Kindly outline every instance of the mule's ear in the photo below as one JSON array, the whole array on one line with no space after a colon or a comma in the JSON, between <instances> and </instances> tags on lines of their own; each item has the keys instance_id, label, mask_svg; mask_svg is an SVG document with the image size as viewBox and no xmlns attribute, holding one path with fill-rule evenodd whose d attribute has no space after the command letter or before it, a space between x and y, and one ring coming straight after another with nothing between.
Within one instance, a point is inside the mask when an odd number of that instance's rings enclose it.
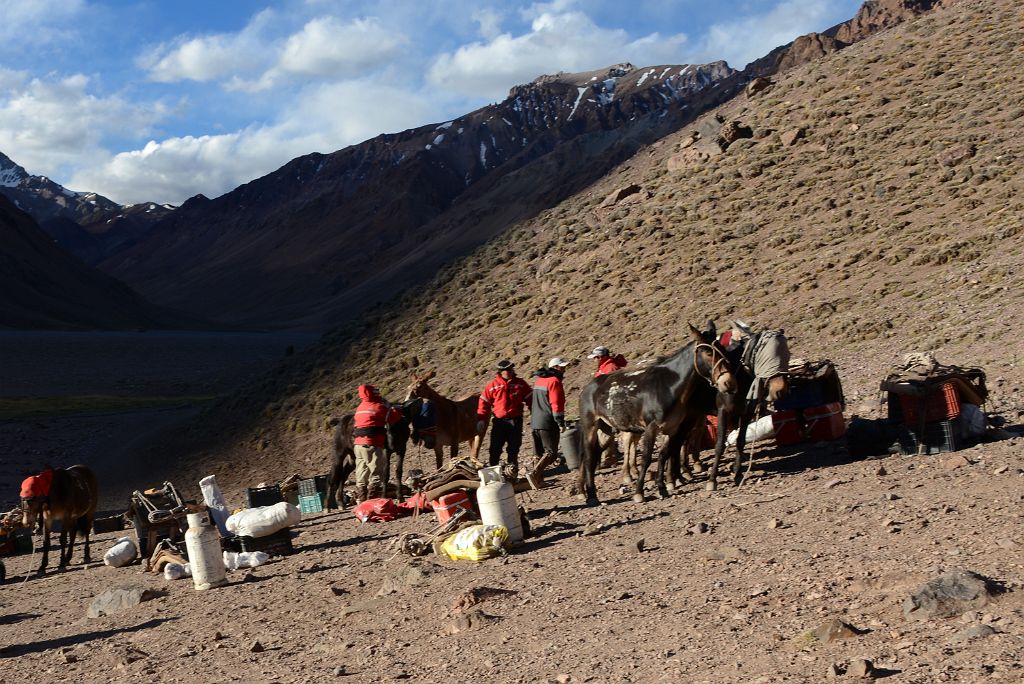
<instances>
[{"instance_id":1,"label":"mule's ear","mask_svg":"<svg viewBox=\"0 0 1024 684\"><path fill-rule=\"evenodd\" d=\"M688 326L692 337L699 342L704 341L701 332L690 323L688 321Z\"/></svg>"},{"instance_id":2,"label":"mule's ear","mask_svg":"<svg viewBox=\"0 0 1024 684\"><path fill-rule=\"evenodd\" d=\"M425 380L429 380L435 377L437 372L433 369L431 369L424 375L422 379Z\"/></svg>"}]
</instances>

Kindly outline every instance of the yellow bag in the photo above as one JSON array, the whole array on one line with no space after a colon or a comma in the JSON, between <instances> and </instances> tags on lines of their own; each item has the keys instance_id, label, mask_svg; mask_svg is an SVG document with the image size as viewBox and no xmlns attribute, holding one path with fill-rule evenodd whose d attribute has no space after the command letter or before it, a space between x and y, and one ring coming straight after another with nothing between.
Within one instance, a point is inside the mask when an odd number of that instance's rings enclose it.
<instances>
[{"instance_id":1,"label":"yellow bag","mask_svg":"<svg viewBox=\"0 0 1024 684\"><path fill-rule=\"evenodd\" d=\"M499 525L485 525L481 524L466 528L451 536L442 543L441 550L450 560L465 560L480 561L500 554L503 555L508 544L509 534L506 527Z\"/></svg>"}]
</instances>

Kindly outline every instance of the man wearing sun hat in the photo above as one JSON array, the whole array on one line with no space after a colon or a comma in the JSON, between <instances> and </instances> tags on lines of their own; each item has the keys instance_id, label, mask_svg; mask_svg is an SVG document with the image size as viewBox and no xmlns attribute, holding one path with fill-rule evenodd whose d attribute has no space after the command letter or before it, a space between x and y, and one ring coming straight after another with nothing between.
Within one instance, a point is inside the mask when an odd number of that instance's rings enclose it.
<instances>
[{"instance_id":1,"label":"man wearing sun hat","mask_svg":"<svg viewBox=\"0 0 1024 684\"><path fill-rule=\"evenodd\" d=\"M564 416L565 406L565 396L562 378L565 370L569 363L566 359L556 356L548 361L547 365L536 373L537 379L532 389L531 425L536 457L538 461L534 469L526 477L535 488L542 486L544 470L554 462L557 456L560 432L566 429Z\"/></svg>"},{"instance_id":2,"label":"man wearing sun hat","mask_svg":"<svg viewBox=\"0 0 1024 684\"><path fill-rule=\"evenodd\" d=\"M596 359L598 363L598 367L594 377L598 377L618 370L625 367L627 364L625 357L621 354L612 355L608 347L602 346L598 346L593 349L592 353L588 355L588 359Z\"/></svg>"},{"instance_id":3,"label":"man wearing sun hat","mask_svg":"<svg viewBox=\"0 0 1024 684\"><path fill-rule=\"evenodd\" d=\"M509 360L502 360L496 365L497 375L482 391L478 402L477 417L477 434L483 434L488 417L493 415L489 452L489 465L494 466L499 464L502 450L507 450L508 463L518 469L518 456L522 441L523 413L524 406L531 400L531 387L526 381L516 375L514 364Z\"/></svg>"}]
</instances>

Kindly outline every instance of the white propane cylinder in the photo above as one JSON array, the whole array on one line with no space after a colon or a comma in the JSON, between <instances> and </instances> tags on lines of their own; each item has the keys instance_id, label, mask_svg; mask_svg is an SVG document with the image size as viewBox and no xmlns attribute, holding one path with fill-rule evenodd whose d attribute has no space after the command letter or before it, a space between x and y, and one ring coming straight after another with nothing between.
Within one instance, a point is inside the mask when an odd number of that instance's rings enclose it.
<instances>
[{"instance_id":1,"label":"white propane cylinder","mask_svg":"<svg viewBox=\"0 0 1024 684\"><path fill-rule=\"evenodd\" d=\"M524 534L517 504L513 485L505 481L501 476L499 465L478 470L482 484L477 490L477 501L480 512L481 520L484 524L505 526L509 533L509 542L513 544L521 542L524 538Z\"/></svg>"},{"instance_id":2,"label":"white propane cylinder","mask_svg":"<svg viewBox=\"0 0 1024 684\"><path fill-rule=\"evenodd\" d=\"M225 567L223 563L220 536L215 527L211 526L208 513L204 511L200 513L189 513L187 517L189 526L185 534L186 547L194 584L196 590L204 590L224 585L227 581Z\"/></svg>"}]
</instances>

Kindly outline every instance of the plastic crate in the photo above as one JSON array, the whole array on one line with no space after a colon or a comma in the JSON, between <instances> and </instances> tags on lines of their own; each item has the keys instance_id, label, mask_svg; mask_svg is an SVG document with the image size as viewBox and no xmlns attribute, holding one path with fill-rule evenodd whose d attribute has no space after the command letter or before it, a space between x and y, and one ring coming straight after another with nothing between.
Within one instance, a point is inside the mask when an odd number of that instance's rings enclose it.
<instances>
[{"instance_id":1,"label":"plastic crate","mask_svg":"<svg viewBox=\"0 0 1024 684\"><path fill-rule=\"evenodd\" d=\"M302 514L313 513L318 513L324 510L323 502L319 493L314 491L314 494L308 496L300 494L298 497L298 506Z\"/></svg>"},{"instance_id":2,"label":"plastic crate","mask_svg":"<svg viewBox=\"0 0 1024 684\"><path fill-rule=\"evenodd\" d=\"M264 487L247 488L246 495L247 508L252 508L272 505L284 501L279 485L276 484Z\"/></svg>"},{"instance_id":3,"label":"plastic crate","mask_svg":"<svg viewBox=\"0 0 1024 684\"><path fill-rule=\"evenodd\" d=\"M822 382L816 379L791 378L789 395L775 402L775 410L783 411L801 410L826 404L829 400L825 395L825 388Z\"/></svg>"},{"instance_id":4,"label":"plastic crate","mask_svg":"<svg viewBox=\"0 0 1024 684\"><path fill-rule=\"evenodd\" d=\"M256 537L242 536L238 537L240 547L241 551L263 551L271 556L292 554L293 550L290 528L286 528L274 534L263 537Z\"/></svg>"},{"instance_id":5,"label":"plastic crate","mask_svg":"<svg viewBox=\"0 0 1024 684\"><path fill-rule=\"evenodd\" d=\"M961 448L960 440L957 434L955 421L941 421L926 424L923 437L908 425L897 425L898 433L897 440L901 449L906 454L915 456L918 452L919 446L924 443L924 454L935 454L953 452Z\"/></svg>"},{"instance_id":6,"label":"plastic crate","mask_svg":"<svg viewBox=\"0 0 1024 684\"><path fill-rule=\"evenodd\" d=\"M803 412L806 423L806 440L811 442L834 441L843 436L846 428L841 403L836 402L809 408Z\"/></svg>"},{"instance_id":7,"label":"plastic crate","mask_svg":"<svg viewBox=\"0 0 1024 684\"><path fill-rule=\"evenodd\" d=\"M959 394L954 384L948 382L942 384L940 388L923 398L926 422L931 423L952 420L959 416L960 412ZM892 414L894 407L898 405L900 418L903 422L915 427L919 418L919 409L922 402L922 398L903 394L896 394L897 401L893 403L893 396L890 392L889 400L890 406L890 417L896 417Z\"/></svg>"}]
</instances>

